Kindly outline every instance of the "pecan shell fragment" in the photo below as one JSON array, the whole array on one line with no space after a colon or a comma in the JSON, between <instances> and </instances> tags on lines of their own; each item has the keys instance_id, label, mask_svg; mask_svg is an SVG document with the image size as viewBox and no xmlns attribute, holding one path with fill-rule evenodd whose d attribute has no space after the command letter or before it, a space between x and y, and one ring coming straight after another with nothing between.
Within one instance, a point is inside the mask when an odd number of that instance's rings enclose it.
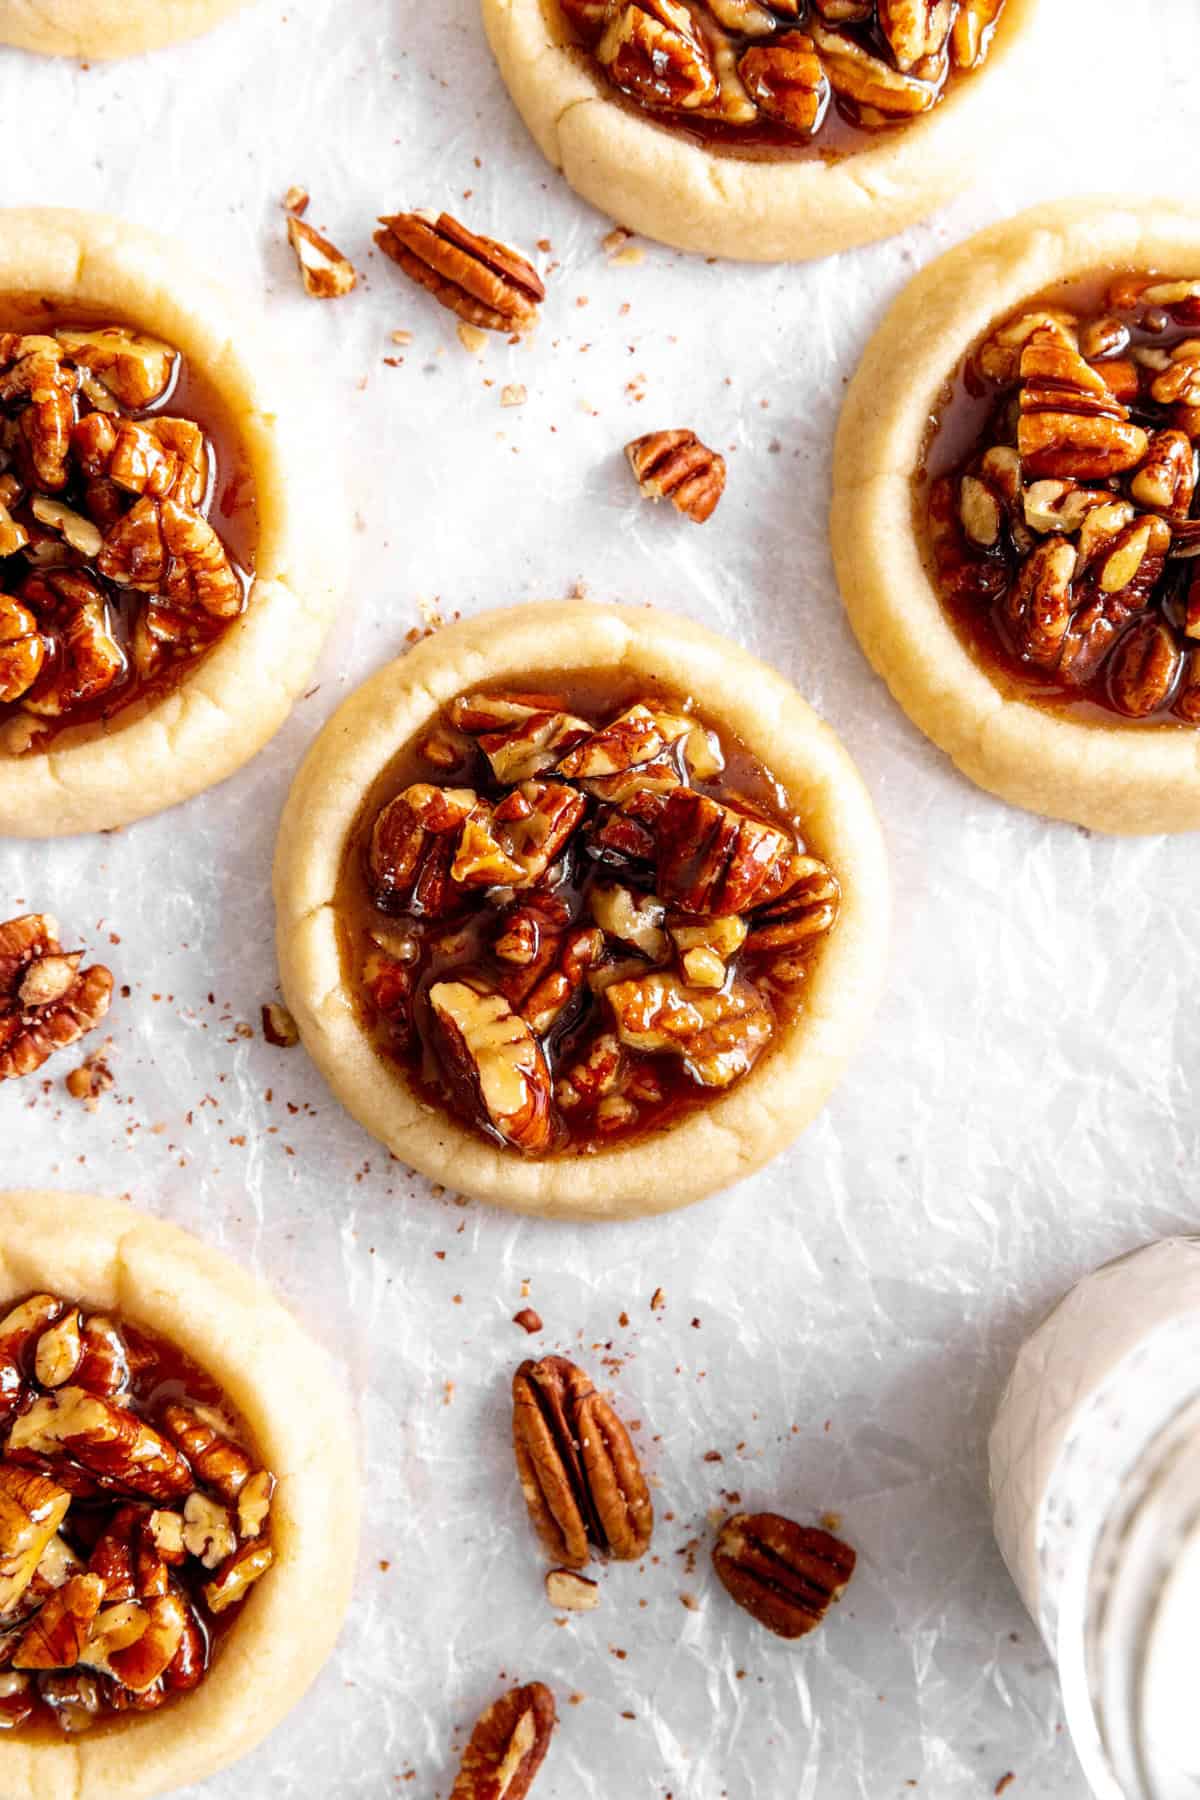
<instances>
[{"instance_id":1,"label":"pecan shell fragment","mask_svg":"<svg viewBox=\"0 0 1200 1800\"><path fill-rule=\"evenodd\" d=\"M712 1554L716 1573L733 1599L760 1623L777 1635L791 1640L809 1634L821 1624L831 1604L840 1598L853 1574L857 1558L854 1550L827 1531L802 1526L779 1514L737 1514L723 1524Z\"/></svg>"},{"instance_id":2,"label":"pecan shell fragment","mask_svg":"<svg viewBox=\"0 0 1200 1800\"><path fill-rule=\"evenodd\" d=\"M524 1800L545 1757L557 1720L554 1697L545 1685L535 1682L512 1689L486 1709L474 1726L449 1800Z\"/></svg>"},{"instance_id":3,"label":"pecan shell fragment","mask_svg":"<svg viewBox=\"0 0 1200 1800\"><path fill-rule=\"evenodd\" d=\"M513 1382L513 1440L519 1478L532 1521L553 1561L573 1570L585 1567L593 1550L618 1560L635 1560L647 1551L653 1530L653 1510L648 1487L628 1432L609 1402L597 1392L586 1373L562 1356L521 1363Z\"/></svg>"},{"instance_id":4,"label":"pecan shell fragment","mask_svg":"<svg viewBox=\"0 0 1200 1800\"><path fill-rule=\"evenodd\" d=\"M520 253L489 237L473 233L444 211L434 219L418 211L382 217L374 242L411 278L443 305L469 323L487 330L522 333L532 328L546 291L534 268Z\"/></svg>"}]
</instances>

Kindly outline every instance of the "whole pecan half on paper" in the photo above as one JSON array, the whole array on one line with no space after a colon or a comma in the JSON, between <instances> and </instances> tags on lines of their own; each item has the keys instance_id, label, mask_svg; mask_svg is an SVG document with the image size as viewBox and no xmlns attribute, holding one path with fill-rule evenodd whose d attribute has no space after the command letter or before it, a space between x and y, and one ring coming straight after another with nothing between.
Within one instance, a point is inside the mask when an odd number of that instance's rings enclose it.
<instances>
[{"instance_id":1,"label":"whole pecan half on paper","mask_svg":"<svg viewBox=\"0 0 1200 1800\"><path fill-rule=\"evenodd\" d=\"M712 1554L716 1573L735 1601L774 1634L793 1640L817 1629L832 1603L841 1597L853 1574L857 1559L855 1550L827 1531L803 1526L770 1512L730 1517L722 1527Z\"/></svg>"},{"instance_id":2,"label":"whole pecan half on paper","mask_svg":"<svg viewBox=\"0 0 1200 1800\"><path fill-rule=\"evenodd\" d=\"M524 1800L545 1757L557 1720L554 1698L547 1687L537 1682L512 1689L486 1709L474 1726L449 1800Z\"/></svg>"},{"instance_id":3,"label":"whole pecan half on paper","mask_svg":"<svg viewBox=\"0 0 1200 1800\"><path fill-rule=\"evenodd\" d=\"M53 1052L71 1045L98 1024L108 1012L113 986L112 972L100 964L81 970L82 951L64 952L57 939L58 923L48 915L25 915L0 924L0 1082L36 1072Z\"/></svg>"},{"instance_id":4,"label":"whole pecan half on paper","mask_svg":"<svg viewBox=\"0 0 1200 1800\"><path fill-rule=\"evenodd\" d=\"M703 444L692 431L685 429L652 432L625 445L625 453L644 497L654 500L669 498L679 511L696 523L704 522L711 516L724 491L726 471L724 458Z\"/></svg>"},{"instance_id":5,"label":"whole pecan half on paper","mask_svg":"<svg viewBox=\"0 0 1200 1800\"><path fill-rule=\"evenodd\" d=\"M575 1570L588 1564L592 1548L617 1560L633 1560L646 1553L653 1531L653 1510L648 1488L627 1430L608 1401L597 1392L587 1374L564 1357L554 1356L522 1363L513 1380L513 1443L519 1478L533 1524L554 1561Z\"/></svg>"},{"instance_id":6,"label":"whole pecan half on paper","mask_svg":"<svg viewBox=\"0 0 1200 1800\"><path fill-rule=\"evenodd\" d=\"M491 238L473 233L445 212L433 217L417 211L381 217L374 241L387 256L440 303L472 325L493 331L522 333L533 327L546 290L534 267L519 252Z\"/></svg>"}]
</instances>

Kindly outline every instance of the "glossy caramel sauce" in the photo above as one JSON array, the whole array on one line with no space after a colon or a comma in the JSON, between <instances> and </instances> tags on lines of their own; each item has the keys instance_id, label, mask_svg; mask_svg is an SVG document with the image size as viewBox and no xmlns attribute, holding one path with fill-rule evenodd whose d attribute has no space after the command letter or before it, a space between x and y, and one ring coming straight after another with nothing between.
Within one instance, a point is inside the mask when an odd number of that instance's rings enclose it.
<instances>
[{"instance_id":1,"label":"glossy caramel sauce","mask_svg":"<svg viewBox=\"0 0 1200 1800\"><path fill-rule=\"evenodd\" d=\"M176 1403L215 1409L228 1424L232 1438L261 1466L250 1431L218 1383L176 1344L112 1315L130 1356L130 1383L114 1401L159 1429L164 1408ZM214 1575L189 1556L173 1573L184 1590L204 1640L204 1666L207 1674L239 1616L240 1605L214 1615L207 1610L200 1589ZM60 1532L85 1564L91 1551L102 1535L116 1510L138 1496L116 1493L93 1500L74 1498ZM65 1735L50 1706L39 1700L30 1719L14 1733L0 1729L0 1764L6 1737L26 1743L62 1743ZM71 1734L70 1741L92 1740L134 1727L144 1713L136 1707L120 1712L103 1707L85 1733ZM196 1689L167 1695L152 1711L159 1712L185 1701ZM33 1378L33 1346L20 1359L27 1381ZM10 1423L0 1426L0 1461L4 1455ZM5 1314L21 1304L27 1295L0 1309ZM270 1542L270 1518L261 1531L265 1541ZM180 1506L182 1502L142 1502L147 1505ZM35 1385L35 1394L47 1391ZM0 1638L5 1623L0 1617Z\"/></svg>"},{"instance_id":2,"label":"glossy caramel sauce","mask_svg":"<svg viewBox=\"0 0 1200 1800\"><path fill-rule=\"evenodd\" d=\"M466 1119L431 1042L427 993L435 981L470 970L493 976L504 969L487 948L497 932L499 913L478 888L469 890L469 911L417 927L421 940L409 1044L400 1046L375 1006L362 977L365 960L380 940L372 934L397 926L412 928L410 915L385 915L373 901L366 870L371 830L383 806L414 782L473 789L482 797L496 798L510 790L496 779L482 750L472 742L456 766L432 768L420 749L438 722L432 718L383 770L365 796L347 840L335 902L345 983L380 1058L430 1105L456 1114L485 1138L517 1154L478 1112ZM552 693L565 710L598 727L635 702L691 716L718 736L726 767L711 780L688 778L692 789L786 828L801 851L806 848L803 826L780 783L732 732L715 724L693 700L665 683L612 670L541 671L471 689L471 693ZM636 1122L599 1129L592 1115L559 1113L550 1156L586 1155L664 1131L729 1090L703 1086L686 1073L678 1056L626 1050L627 1068L651 1073L662 1099L640 1104ZM571 907L571 924L589 924L588 895L597 879L646 892L654 890L654 868L598 863L584 851L584 836L599 807L590 799L587 813L545 879ZM578 1062L598 1036L614 1031L610 1008L585 984L541 1042L552 1080ZM732 959L729 967L752 982L775 1020L773 1036L742 1080L750 1079L772 1052L782 1029L803 1007L804 984L776 982L771 973L779 952L752 957L744 952ZM654 965L623 944L609 940L612 961L639 963L629 974L648 974ZM819 943L805 958L811 966L820 954ZM516 899L526 899L534 890L517 889Z\"/></svg>"},{"instance_id":3,"label":"glossy caramel sauce","mask_svg":"<svg viewBox=\"0 0 1200 1800\"><path fill-rule=\"evenodd\" d=\"M86 559L75 553L61 567L89 574L103 590L108 606L110 629L128 658L125 673L93 701L75 705L58 717L36 716L23 710L20 701L0 705L0 753L33 754L67 746L131 722L179 687L237 620L212 620L205 644L194 653L171 657L162 669L145 678L134 669L130 647L137 610L149 596L103 579ZM256 487L249 455L242 441L231 409L205 372L177 352L173 374L163 395L145 410L121 408L111 417L150 422L157 416L188 419L204 431L208 454L208 491L200 510L217 532L247 599L254 576L258 538L258 513ZM0 332L52 335L56 328L93 330L113 324L156 338L155 329L115 311L0 295ZM19 596L20 582L34 568L20 552L0 562L0 593ZM67 489L50 497L88 516L81 502L84 483L72 458L72 480ZM26 748L6 741L5 726L18 719L29 722L36 734ZM76 400L79 418L95 410L81 391ZM11 410L0 404L0 421ZM130 507L137 495L126 495Z\"/></svg>"},{"instance_id":4,"label":"glossy caramel sauce","mask_svg":"<svg viewBox=\"0 0 1200 1800\"><path fill-rule=\"evenodd\" d=\"M1003 12L984 30L980 59L972 69L950 68L933 104L923 113L867 121L853 100L832 90L813 130L806 133L757 109L755 117L744 124L689 109L660 106L619 86L595 53L604 27L589 29L558 6L558 0L547 0L567 37L606 84L614 102L687 138L710 152L746 161L792 161L812 159L837 163L936 111L948 92L983 69L996 36L1003 26ZM775 33L739 33L717 23L701 0L692 0L688 7L711 46L727 40L737 62L749 49L770 45L777 37L790 32L805 32L815 13L811 1L800 0L798 16L779 14ZM895 69L891 48L875 19L827 26Z\"/></svg>"},{"instance_id":5,"label":"glossy caramel sauce","mask_svg":"<svg viewBox=\"0 0 1200 1800\"><path fill-rule=\"evenodd\" d=\"M1171 713L1170 704L1138 719L1114 705L1108 680L1111 650L1092 681L1078 687L1024 659L1007 631L1002 608L1021 561L1004 538L994 551L979 549L958 529L955 546L967 563L980 572L980 591L973 596L945 583L931 544L930 505L939 483L951 482L956 494L963 475L974 472L985 449L997 444L1015 445L1015 397L1020 383L1001 388L981 375L976 362L981 347L1000 326L1033 310L1052 309L1075 313L1081 324L1108 316L1117 317L1129 332L1128 345L1113 356L1091 359L1101 375L1106 360L1126 360L1134 349L1165 350L1200 335L1200 326L1158 316L1147 326L1144 315L1158 311L1139 304L1122 311L1107 302L1112 283L1125 278L1155 282L1193 278L1173 271L1111 269L1059 281L994 321L968 350L939 393L913 483L914 523L926 568L960 640L974 660L1002 692L1071 719L1074 723L1112 726L1113 719L1154 729L1193 729L1190 723ZM1132 619L1128 628L1156 610L1174 630L1181 650L1190 648L1183 634L1184 597L1193 572L1200 564L1188 558L1169 558L1147 608ZM1169 426L1171 408L1160 405L1146 391L1154 371L1144 372L1140 397L1129 403L1129 418L1150 433ZM1127 497L1128 476L1084 485L1111 489L1113 498Z\"/></svg>"}]
</instances>

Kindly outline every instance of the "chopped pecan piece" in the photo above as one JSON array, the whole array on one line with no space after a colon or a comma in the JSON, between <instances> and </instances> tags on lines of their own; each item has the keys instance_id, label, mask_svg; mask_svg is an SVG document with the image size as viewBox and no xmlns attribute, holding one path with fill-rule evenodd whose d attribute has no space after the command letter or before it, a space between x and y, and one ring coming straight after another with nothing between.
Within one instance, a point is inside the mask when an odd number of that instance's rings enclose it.
<instances>
[{"instance_id":1,"label":"chopped pecan piece","mask_svg":"<svg viewBox=\"0 0 1200 1800\"><path fill-rule=\"evenodd\" d=\"M984 378L1000 386L1010 386L1020 374L1022 352L1036 334L1042 342L1055 343L1071 349L1078 349L1079 320L1075 313L1061 309L1040 308L1031 310L1003 323L992 332L973 358L975 367Z\"/></svg>"},{"instance_id":2,"label":"chopped pecan piece","mask_svg":"<svg viewBox=\"0 0 1200 1800\"><path fill-rule=\"evenodd\" d=\"M38 1340L35 1353L34 1372L38 1383L44 1388L51 1389L63 1386L74 1377L82 1360L83 1350L79 1310L69 1310L54 1324L44 1331ZM68 983L74 979L73 967L68 975Z\"/></svg>"},{"instance_id":3,"label":"chopped pecan piece","mask_svg":"<svg viewBox=\"0 0 1200 1800\"><path fill-rule=\"evenodd\" d=\"M1073 610L1072 584L1077 564L1076 548L1061 538L1055 537L1038 544L1025 561L1005 603L1006 622L1019 655L1040 668L1051 669L1057 666Z\"/></svg>"},{"instance_id":4,"label":"chopped pecan piece","mask_svg":"<svg viewBox=\"0 0 1200 1800\"><path fill-rule=\"evenodd\" d=\"M109 532L95 563L100 573L116 584L163 596L171 607L186 613L196 609L215 619L230 620L242 610L246 596L220 539L204 515L172 496L157 500L145 494Z\"/></svg>"},{"instance_id":5,"label":"chopped pecan piece","mask_svg":"<svg viewBox=\"0 0 1200 1800\"><path fill-rule=\"evenodd\" d=\"M174 376L178 355L169 345L122 327L106 327L91 332L59 327L55 335L63 350L75 364L91 372L102 389L121 406L134 411L143 410L163 398Z\"/></svg>"},{"instance_id":6,"label":"chopped pecan piece","mask_svg":"<svg viewBox=\"0 0 1200 1800\"><path fill-rule=\"evenodd\" d=\"M130 1374L130 1362L123 1337L113 1321L101 1315L93 1315L85 1319L82 1330L82 1357L74 1378L76 1385L101 1396L111 1398L123 1392L128 1385Z\"/></svg>"},{"instance_id":7,"label":"chopped pecan piece","mask_svg":"<svg viewBox=\"0 0 1200 1800\"><path fill-rule=\"evenodd\" d=\"M506 712L516 715L490 729L476 730L480 746L484 750L496 779L505 784L519 783L552 768L562 755L590 733L591 728L585 721L556 708L541 710L528 708L522 702L499 697L489 709L489 697L477 696L473 698L475 719L488 709L498 716Z\"/></svg>"},{"instance_id":8,"label":"chopped pecan piece","mask_svg":"<svg viewBox=\"0 0 1200 1800\"><path fill-rule=\"evenodd\" d=\"M1140 718L1158 710L1168 703L1181 672L1183 659L1170 626L1158 617L1147 617L1134 624L1113 653L1109 670L1110 692L1115 706L1126 716Z\"/></svg>"},{"instance_id":9,"label":"chopped pecan piece","mask_svg":"<svg viewBox=\"0 0 1200 1800\"><path fill-rule=\"evenodd\" d=\"M770 1010L751 982L736 979L719 991L691 986L669 972L654 972L644 977L613 983L604 989L620 1040L636 1050L677 1055L690 1077L702 1087L724 1088L751 1068L770 1039L775 1025Z\"/></svg>"},{"instance_id":10,"label":"chopped pecan piece","mask_svg":"<svg viewBox=\"0 0 1200 1800\"><path fill-rule=\"evenodd\" d=\"M955 7L952 0L878 0L878 16L880 28L891 49L898 68L907 73L925 58L935 58L941 55L949 39Z\"/></svg>"},{"instance_id":11,"label":"chopped pecan piece","mask_svg":"<svg viewBox=\"0 0 1200 1800\"><path fill-rule=\"evenodd\" d=\"M25 710L51 719L95 701L121 682L127 671L127 660L114 634L106 599L97 584L83 572L63 569L30 576L23 585L20 598L45 629L53 649L37 681L22 699Z\"/></svg>"},{"instance_id":12,"label":"chopped pecan piece","mask_svg":"<svg viewBox=\"0 0 1200 1800\"><path fill-rule=\"evenodd\" d=\"M549 1570L544 1579L544 1587L549 1604L557 1610L572 1612L594 1610L600 1603L600 1591L598 1583L575 1571L564 1569Z\"/></svg>"},{"instance_id":13,"label":"chopped pecan piece","mask_svg":"<svg viewBox=\"0 0 1200 1800\"><path fill-rule=\"evenodd\" d=\"M67 1385L51 1395L42 1395L13 1425L9 1440L10 1452L27 1451L52 1458L66 1455L104 1485L160 1500L189 1493L195 1485L189 1467L177 1450L145 1421L105 1397L90 1394L81 1387Z\"/></svg>"},{"instance_id":14,"label":"chopped pecan piece","mask_svg":"<svg viewBox=\"0 0 1200 1800\"><path fill-rule=\"evenodd\" d=\"M38 1336L64 1312L63 1304L50 1294L36 1294L13 1309L0 1322L0 1424L15 1410L23 1394L25 1361ZM5 989L11 989L18 981L27 963L27 948L52 944L57 923L38 914L0 925L0 981Z\"/></svg>"},{"instance_id":15,"label":"chopped pecan piece","mask_svg":"<svg viewBox=\"0 0 1200 1800\"><path fill-rule=\"evenodd\" d=\"M615 84L648 106L689 111L708 106L718 98L718 82L708 47L687 7L676 0L630 0L616 11L596 49L597 57Z\"/></svg>"},{"instance_id":16,"label":"chopped pecan piece","mask_svg":"<svg viewBox=\"0 0 1200 1800\"><path fill-rule=\"evenodd\" d=\"M863 123L868 124L918 115L930 109L937 101L943 69L936 69L938 80L927 80L898 70L883 58L872 54L863 43L813 20L811 33L833 91L857 107Z\"/></svg>"},{"instance_id":17,"label":"chopped pecan piece","mask_svg":"<svg viewBox=\"0 0 1200 1800\"><path fill-rule=\"evenodd\" d=\"M975 68L986 54L989 33L999 16L1004 0L960 0L959 10L954 20L951 36L951 56L956 69L967 70Z\"/></svg>"},{"instance_id":18,"label":"chopped pecan piece","mask_svg":"<svg viewBox=\"0 0 1200 1800\"><path fill-rule=\"evenodd\" d=\"M657 891L667 904L685 912L713 917L743 912L772 896L771 884L779 881L795 849L792 841L782 829L689 789L679 789L667 796L655 827Z\"/></svg>"},{"instance_id":19,"label":"chopped pecan piece","mask_svg":"<svg viewBox=\"0 0 1200 1800\"><path fill-rule=\"evenodd\" d=\"M565 847L587 808L583 797L560 782L532 779L522 783L495 806L479 801L464 827L451 870L452 879L466 887L529 886L540 880Z\"/></svg>"},{"instance_id":20,"label":"chopped pecan piece","mask_svg":"<svg viewBox=\"0 0 1200 1800\"><path fill-rule=\"evenodd\" d=\"M172 496L191 506L202 504L208 483L208 451L202 430L190 420L159 417L143 422L123 418L117 423L103 413L89 413L76 424L72 436L72 446L82 470L91 482L109 481L125 492L157 498Z\"/></svg>"},{"instance_id":21,"label":"chopped pecan piece","mask_svg":"<svg viewBox=\"0 0 1200 1800\"><path fill-rule=\"evenodd\" d=\"M338 297L350 292L357 284L357 274L352 264L334 245L293 212L287 219L287 235L295 256L305 291L310 296L324 299Z\"/></svg>"},{"instance_id":22,"label":"chopped pecan piece","mask_svg":"<svg viewBox=\"0 0 1200 1800\"><path fill-rule=\"evenodd\" d=\"M725 483L725 459L704 445L691 430L678 429L653 432L626 444L625 452L642 494L652 500L670 499L676 508L693 522L702 523L710 517L721 497Z\"/></svg>"},{"instance_id":23,"label":"chopped pecan piece","mask_svg":"<svg viewBox=\"0 0 1200 1800\"><path fill-rule=\"evenodd\" d=\"M526 332L536 323L537 308L545 295L543 284L531 264L516 251L491 238L472 233L445 212L435 216L414 212L382 217L374 242L410 277L447 308L474 326L501 332Z\"/></svg>"},{"instance_id":24,"label":"chopped pecan piece","mask_svg":"<svg viewBox=\"0 0 1200 1800\"><path fill-rule=\"evenodd\" d=\"M1101 480L1138 465L1147 453L1147 432L1129 421L1128 411L1113 394L1099 370L1091 367L1072 347L1037 331L1022 350L1018 448L1026 471L1036 476L1066 476L1084 480Z\"/></svg>"},{"instance_id":25,"label":"chopped pecan piece","mask_svg":"<svg viewBox=\"0 0 1200 1800\"><path fill-rule=\"evenodd\" d=\"M599 964L605 953L604 933L597 928L582 926L567 933L555 967L545 974L521 1005L521 1016L535 1033L543 1037L561 1016L574 996L582 987L588 971Z\"/></svg>"},{"instance_id":26,"label":"chopped pecan piece","mask_svg":"<svg viewBox=\"0 0 1200 1800\"><path fill-rule=\"evenodd\" d=\"M213 1614L220 1614L242 1600L252 1584L265 1574L274 1561L274 1553L270 1545L252 1540L241 1545L226 1562L212 1581L205 1584L203 1591L206 1604Z\"/></svg>"},{"instance_id":27,"label":"chopped pecan piece","mask_svg":"<svg viewBox=\"0 0 1200 1800\"><path fill-rule=\"evenodd\" d=\"M1132 498L1147 509L1163 513L1168 519L1185 519L1189 515L1196 486L1196 453L1186 433L1169 429L1154 433L1150 438L1148 456L1131 478L1130 493Z\"/></svg>"},{"instance_id":28,"label":"chopped pecan piece","mask_svg":"<svg viewBox=\"0 0 1200 1800\"><path fill-rule=\"evenodd\" d=\"M58 1049L65 1048L93 1029L108 1012L113 983L111 972L100 964L80 970L81 953L64 954L57 940L57 922L45 915L26 915L0 925L0 1080L19 1078L34 1072ZM3 1403L3 1379L0 1375L0 1408Z\"/></svg>"},{"instance_id":29,"label":"chopped pecan piece","mask_svg":"<svg viewBox=\"0 0 1200 1800\"><path fill-rule=\"evenodd\" d=\"M522 1363L513 1380L513 1442L520 1484L535 1528L554 1561L576 1570L587 1565L592 1549L620 1560L635 1560L647 1552L653 1529L653 1510L648 1488L628 1432L609 1402L597 1392L585 1372L566 1358L555 1356Z\"/></svg>"},{"instance_id":30,"label":"chopped pecan piece","mask_svg":"<svg viewBox=\"0 0 1200 1800\"><path fill-rule=\"evenodd\" d=\"M802 1526L776 1513L732 1516L722 1527L712 1554L716 1573L734 1600L770 1631L790 1640L809 1634L821 1624L831 1604L840 1598L853 1574L857 1558L854 1550L827 1531Z\"/></svg>"},{"instance_id":31,"label":"chopped pecan piece","mask_svg":"<svg viewBox=\"0 0 1200 1800\"><path fill-rule=\"evenodd\" d=\"M237 1549L237 1539L229 1510L197 1490L189 1496L184 1507L182 1540L185 1550L212 1571L216 1569Z\"/></svg>"},{"instance_id":32,"label":"chopped pecan piece","mask_svg":"<svg viewBox=\"0 0 1200 1800\"><path fill-rule=\"evenodd\" d=\"M828 107L830 88L811 37L802 32L786 32L774 37L770 43L750 46L738 62L738 72L751 98L767 117L777 119L801 134L812 134L819 129Z\"/></svg>"},{"instance_id":33,"label":"chopped pecan piece","mask_svg":"<svg viewBox=\"0 0 1200 1800\"><path fill-rule=\"evenodd\" d=\"M21 470L48 492L62 491L69 479L70 434L74 422L76 377L71 369L63 366L62 350L53 338L0 333L0 402L28 401L15 420Z\"/></svg>"},{"instance_id":34,"label":"chopped pecan piece","mask_svg":"<svg viewBox=\"0 0 1200 1800\"><path fill-rule=\"evenodd\" d=\"M658 784L670 787L681 785L678 770L666 764L665 755L680 739L689 737L695 728L695 721L687 715L673 714L637 702L596 732L589 728L587 736L558 763L555 773L568 780L580 782L593 796L620 804L642 787Z\"/></svg>"},{"instance_id":35,"label":"chopped pecan piece","mask_svg":"<svg viewBox=\"0 0 1200 1800\"><path fill-rule=\"evenodd\" d=\"M666 911L664 904L656 895L640 893L625 886L598 882L591 890L591 909L593 917L604 932L622 942L631 944L655 962L662 960L667 951L667 939L662 927Z\"/></svg>"},{"instance_id":36,"label":"chopped pecan piece","mask_svg":"<svg viewBox=\"0 0 1200 1800\"><path fill-rule=\"evenodd\" d=\"M180 1650L188 1615L187 1604L179 1594L169 1592L150 1600L144 1608L137 1635L124 1647L110 1647L107 1652L108 1665L120 1683L134 1693L142 1693L159 1681Z\"/></svg>"},{"instance_id":37,"label":"chopped pecan piece","mask_svg":"<svg viewBox=\"0 0 1200 1800\"><path fill-rule=\"evenodd\" d=\"M9 703L18 700L34 686L46 659L47 645L33 613L13 596L0 594L0 702Z\"/></svg>"},{"instance_id":38,"label":"chopped pecan piece","mask_svg":"<svg viewBox=\"0 0 1200 1800\"><path fill-rule=\"evenodd\" d=\"M13 1613L34 1578L42 1558L60 1528L70 1505L70 1494L40 1473L0 1460L0 1618Z\"/></svg>"},{"instance_id":39,"label":"chopped pecan piece","mask_svg":"<svg viewBox=\"0 0 1200 1800\"><path fill-rule=\"evenodd\" d=\"M202 1480L230 1502L235 1502L242 1488L254 1470L253 1460L224 1431L194 1408L176 1403L164 1408L162 1418L165 1431L182 1452Z\"/></svg>"},{"instance_id":40,"label":"chopped pecan piece","mask_svg":"<svg viewBox=\"0 0 1200 1800\"><path fill-rule=\"evenodd\" d=\"M428 994L438 1051L444 1069L464 1111L487 1126L515 1148L535 1155L548 1147L553 1131L550 1075L539 1043L528 1025L499 993L481 990L460 980L435 983Z\"/></svg>"},{"instance_id":41,"label":"chopped pecan piece","mask_svg":"<svg viewBox=\"0 0 1200 1800\"><path fill-rule=\"evenodd\" d=\"M380 811L372 830L368 858L369 879L374 902L385 912L409 911L419 916L440 917L458 903L448 880L462 831L478 800L472 789L446 789L419 782L407 788Z\"/></svg>"},{"instance_id":42,"label":"chopped pecan piece","mask_svg":"<svg viewBox=\"0 0 1200 1800\"><path fill-rule=\"evenodd\" d=\"M450 1800L524 1800L546 1755L557 1719L553 1695L541 1682L514 1688L489 1706L475 1724L450 1795Z\"/></svg>"},{"instance_id":43,"label":"chopped pecan piece","mask_svg":"<svg viewBox=\"0 0 1200 1800\"><path fill-rule=\"evenodd\" d=\"M22 1636L13 1659L13 1667L19 1669L71 1669L82 1660L91 1627L104 1597L104 1582L94 1574L75 1575L48 1598Z\"/></svg>"},{"instance_id":44,"label":"chopped pecan piece","mask_svg":"<svg viewBox=\"0 0 1200 1800\"><path fill-rule=\"evenodd\" d=\"M23 1673L11 1671L0 1674L0 1733L19 1730L32 1716L37 1704L37 1696L31 1677Z\"/></svg>"},{"instance_id":45,"label":"chopped pecan piece","mask_svg":"<svg viewBox=\"0 0 1200 1800\"><path fill-rule=\"evenodd\" d=\"M45 1705L52 1709L57 1725L66 1735L71 1736L84 1732L95 1724L102 1709L101 1688L96 1679L81 1670L62 1675L52 1674L39 1676L38 1696Z\"/></svg>"}]
</instances>

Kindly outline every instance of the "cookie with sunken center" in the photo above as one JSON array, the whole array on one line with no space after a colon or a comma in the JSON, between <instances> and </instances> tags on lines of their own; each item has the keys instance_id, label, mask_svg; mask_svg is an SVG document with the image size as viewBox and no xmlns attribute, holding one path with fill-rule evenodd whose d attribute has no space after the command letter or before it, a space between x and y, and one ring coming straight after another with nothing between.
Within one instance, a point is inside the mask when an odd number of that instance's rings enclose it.
<instances>
[{"instance_id":1,"label":"cookie with sunken center","mask_svg":"<svg viewBox=\"0 0 1200 1800\"><path fill-rule=\"evenodd\" d=\"M107 60L136 55L203 34L246 5L249 0L0 0L0 43L48 55Z\"/></svg>"}]
</instances>

